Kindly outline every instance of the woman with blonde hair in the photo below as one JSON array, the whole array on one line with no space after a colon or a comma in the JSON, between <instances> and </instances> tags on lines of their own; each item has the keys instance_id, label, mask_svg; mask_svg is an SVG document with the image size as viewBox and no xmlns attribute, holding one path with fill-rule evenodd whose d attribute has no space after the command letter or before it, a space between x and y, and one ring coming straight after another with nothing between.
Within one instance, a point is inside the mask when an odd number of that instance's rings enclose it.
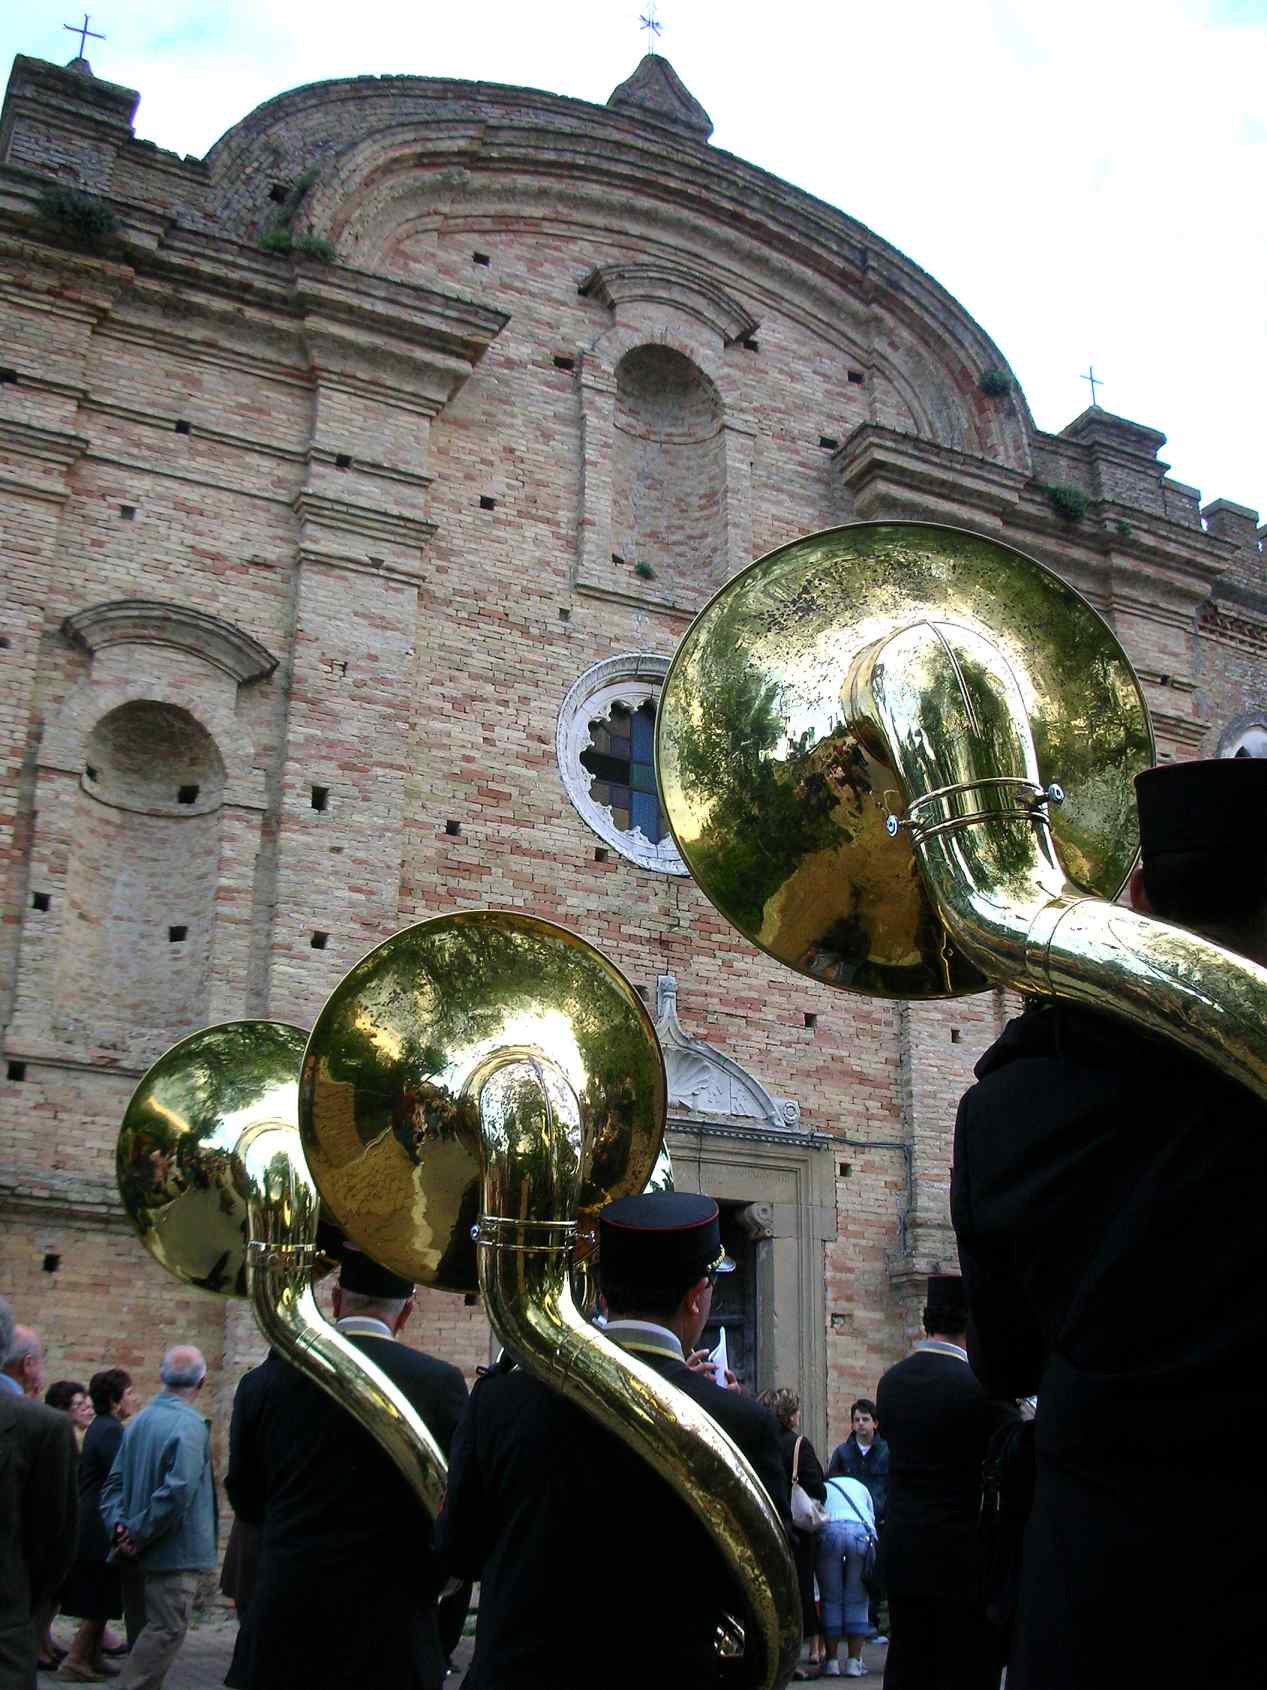
<instances>
[{"instance_id":1,"label":"woman with blonde hair","mask_svg":"<svg viewBox=\"0 0 1267 1690\"><path fill-rule=\"evenodd\" d=\"M763 1392L758 1400L774 1414L780 1426L780 1441L789 1480L795 1478L810 1497L819 1502L826 1501L826 1489L821 1464L810 1442L799 1432L800 1398L793 1390L780 1387ZM801 1598L803 1633L803 1658L794 1671L793 1679L801 1681L818 1678L824 1658L824 1643L814 1596L814 1573L817 1548L817 1534L793 1528L792 1544Z\"/></svg>"}]
</instances>

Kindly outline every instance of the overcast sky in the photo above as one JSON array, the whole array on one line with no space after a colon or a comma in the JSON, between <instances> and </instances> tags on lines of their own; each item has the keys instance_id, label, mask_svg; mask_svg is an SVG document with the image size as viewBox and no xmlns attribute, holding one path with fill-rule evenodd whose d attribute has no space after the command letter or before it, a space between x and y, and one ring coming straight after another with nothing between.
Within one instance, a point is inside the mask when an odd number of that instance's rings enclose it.
<instances>
[{"instance_id":1,"label":"overcast sky","mask_svg":"<svg viewBox=\"0 0 1267 1690\"><path fill-rule=\"evenodd\" d=\"M659 0L660 49L714 120L714 143L839 206L901 249L959 298L1009 359L1041 428L1057 432L1084 409L1091 395L1082 374L1094 363L1103 407L1166 432L1172 475L1215 497L1267 509L1267 0L908 0L883 6L872 0ZM198 155L262 100L307 81L370 72L452 76L536 87L599 103L632 71L647 43L638 25L647 0L476 0L447 5L378 0L104 0L91 25L109 38L87 44L95 73L141 91L136 133L167 148ZM76 43L61 27L74 11L10 4L0 25L3 64L17 51L65 63Z\"/></svg>"}]
</instances>

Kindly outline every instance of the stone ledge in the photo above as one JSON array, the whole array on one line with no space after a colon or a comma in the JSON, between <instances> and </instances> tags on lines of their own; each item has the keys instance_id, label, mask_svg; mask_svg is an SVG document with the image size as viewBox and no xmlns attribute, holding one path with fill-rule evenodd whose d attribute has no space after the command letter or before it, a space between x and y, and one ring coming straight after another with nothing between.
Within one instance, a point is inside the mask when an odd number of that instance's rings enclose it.
<instances>
[{"instance_id":1,"label":"stone ledge","mask_svg":"<svg viewBox=\"0 0 1267 1690\"><path fill-rule=\"evenodd\" d=\"M189 607L140 599L128 599L102 603L66 617L60 630L69 641L93 654L106 646L123 643L168 645L188 652L216 666L242 684L271 675L279 661L263 645L227 621Z\"/></svg>"}]
</instances>

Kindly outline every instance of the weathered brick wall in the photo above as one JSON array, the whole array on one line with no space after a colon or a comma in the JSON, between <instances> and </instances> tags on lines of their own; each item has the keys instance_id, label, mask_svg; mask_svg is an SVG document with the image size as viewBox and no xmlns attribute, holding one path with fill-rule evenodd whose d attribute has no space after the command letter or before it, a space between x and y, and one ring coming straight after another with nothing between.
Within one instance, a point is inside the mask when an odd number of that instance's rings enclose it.
<instances>
[{"instance_id":1,"label":"weathered brick wall","mask_svg":"<svg viewBox=\"0 0 1267 1690\"><path fill-rule=\"evenodd\" d=\"M401 924L466 905L521 907L573 928L605 949L651 1000L659 974L677 977L683 1023L800 1107L833 1165L839 1230L825 1249L828 1442L917 1330L924 1276L954 1263L946 1199L955 1103L1010 1007L997 996L909 1007L848 997L777 967L724 923L689 880L640 871L599 844L565 796L553 751L558 706L578 675L612 653L672 653L694 609L747 558L833 522L922 509L1005 533L1073 581L1111 618L1141 671L1168 755L1210 751L1219 723L1264 701L1267 608L1253 514L1217 508L1203 531L1195 492L1165 480L1154 432L1091 412L1060 436L1038 436L1019 393L987 400L977 382L999 353L936 283L851 220L689 137L577 102L479 85L365 78L263 106L199 166L131 142L123 102L89 84L95 131L63 78L25 62L5 130L22 165L128 199L129 245L97 260L37 236L24 175L0 181L0 315L12 381L0 384L6 586L0 729L3 966L17 986L0 1081L0 1186L16 1204L0 1277L67 1364L122 1351L150 1373L176 1325L218 1357L217 1415L261 1346L246 1312L174 1286L108 1214L116 1128L134 1076L189 1019L265 1013L307 1025L350 963ZM275 210L268 188L318 169L302 215L338 241L341 264L329 268L261 255L250 242ZM486 1322L459 1297L425 1293L407 1337L472 1369L489 1354ZM150 605L125 635L61 628L119 599ZM195 723L179 755L141 732L105 746L112 724ZM1092 503L1085 521L1061 521L1039 483L1077 485ZM49 1237L73 1237L87 1277L43 1273ZM83 771L91 757L137 787L109 809ZM165 933L184 910L191 931L174 977ZM172 783L200 785L199 813L180 818ZM135 1004L113 1029L92 994ZM1211 598L1225 574L1243 597Z\"/></svg>"}]
</instances>

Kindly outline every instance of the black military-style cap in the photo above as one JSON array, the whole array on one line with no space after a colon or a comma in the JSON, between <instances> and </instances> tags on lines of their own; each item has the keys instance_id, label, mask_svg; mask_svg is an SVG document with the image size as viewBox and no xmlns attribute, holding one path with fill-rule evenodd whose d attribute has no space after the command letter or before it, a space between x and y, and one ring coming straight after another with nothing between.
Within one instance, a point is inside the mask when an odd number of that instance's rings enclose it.
<instances>
[{"instance_id":1,"label":"black military-style cap","mask_svg":"<svg viewBox=\"0 0 1267 1690\"><path fill-rule=\"evenodd\" d=\"M1233 866L1240 859L1262 860L1264 826L1267 822L1267 759L1239 757L1169 763L1140 772L1135 781L1142 858L1146 867L1155 861L1210 858Z\"/></svg>"},{"instance_id":2,"label":"black military-style cap","mask_svg":"<svg viewBox=\"0 0 1267 1690\"><path fill-rule=\"evenodd\" d=\"M389 1301L411 1297L415 1289L413 1282L394 1273L382 1266L345 1239L342 1249L339 1283L343 1289L363 1296Z\"/></svg>"},{"instance_id":3,"label":"black military-style cap","mask_svg":"<svg viewBox=\"0 0 1267 1690\"><path fill-rule=\"evenodd\" d=\"M638 1194L618 1199L602 1209L599 1218L599 1267L606 1282L623 1286L688 1284L708 1273L729 1273L735 1265L722 1248L718 1205L710 1196L671 1191Z\"/></svg>"},{"instance_id":4,"label":"black military-style cap","mask_svg":"<svg viewBox=\"0 0 1267 1690\"><path fill-rule=\"evenodd\" d=\"M940 1330L954 1332L963 1331L969 1310L961 1276L955 1275L929 1276L927 1287L926 1313L931 1324L940 1323Z\"/></svg>"}]
</instances>

